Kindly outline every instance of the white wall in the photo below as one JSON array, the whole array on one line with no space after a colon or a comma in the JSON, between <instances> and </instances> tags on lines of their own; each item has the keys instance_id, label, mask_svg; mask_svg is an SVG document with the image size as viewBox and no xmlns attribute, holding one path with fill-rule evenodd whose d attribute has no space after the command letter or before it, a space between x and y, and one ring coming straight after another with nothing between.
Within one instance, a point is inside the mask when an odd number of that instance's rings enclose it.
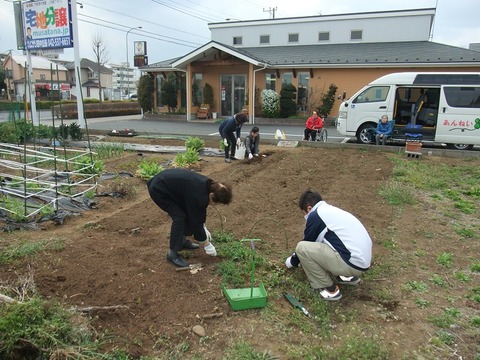
<instances>
[{"instance_id":1,"label":"white wall","mask_svg":"<svg viewBox=\"0 0 480 360\"><path fill-rule=\"evenodd\" d=\"M336 44L358 42L358 40L350 40L351 30L363 30L363 36L361 42L369 42L428 41L430 36L431 23L434 15L434 10L394 12L385 12L365 14L357 14L330 16L321 16L297 18L261 20L251 21L226 22L209 24L212 40L229 45L233 45L233 37L242 36L242 45L234 45L238 47L278 46L293 45L312 45L326 43ZM288 44L288 33L299 33L299 42L294 44ZM318 32L330 31L330 41L318 41ZM260 44L260 35L270 35L270 44Z\"/></svg>"}]
</instances>

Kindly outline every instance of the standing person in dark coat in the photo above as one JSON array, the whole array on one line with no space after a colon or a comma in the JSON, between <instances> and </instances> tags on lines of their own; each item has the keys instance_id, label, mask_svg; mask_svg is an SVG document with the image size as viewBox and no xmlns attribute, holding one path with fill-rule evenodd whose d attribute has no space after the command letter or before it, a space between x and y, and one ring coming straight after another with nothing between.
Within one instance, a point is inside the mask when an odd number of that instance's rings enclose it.
<instances>
[{"instance_id":1,"label":"standing person in dark coat","mask_svg":"<svg viewBox=\"0 0 480 360\"><path fill-rule=\"evenodd\" d=\"M224 142L225 148L225 161L229 163L233 160L237 160L235 157L236 147L239 147L241 142L240 137L241 132L241 128L244 123L248 121L248 116L244 113L238 113L231 117L226 119L222 121L219 127L219 132Z\"/></svg>"},{"instance_id":2,"label":"standing person in dark coat","mask_svg":"<svg viewBox=\"0 0 480 360\"><path fill-rule=\"evenodd\" d=\"M199 245L185 238L191 235L204 246L205 251L208 255L216 256L216 249L211 242L212 238L210 233L205 226L207 209L208 205L215 205L216 203L229 204L232 198L232 189L229 184L217 182L203 175L184 169L167 169L162 171L149 180L147 185L150 196L155 203L171 217L172 221L170 236L170 248L166 259L180 267L190 266L178 252L184 249L198 250Z\"/></svg>"}]
</instances>

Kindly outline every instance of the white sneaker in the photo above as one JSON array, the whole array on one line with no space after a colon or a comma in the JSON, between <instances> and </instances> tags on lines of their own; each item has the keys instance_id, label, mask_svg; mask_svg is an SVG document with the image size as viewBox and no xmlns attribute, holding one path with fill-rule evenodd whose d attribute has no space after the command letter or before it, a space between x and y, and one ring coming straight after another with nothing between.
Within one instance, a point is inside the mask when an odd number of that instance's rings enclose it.
<instances>
[{"instance_id":1,"label":"white sneaker","mask_svg":"<svg viewBox=\"0 0 480 360\"><path fill-rule=\"evenodd\" d=\"M322 299L328 301L336 301L341 299L342 297L342 295L337 285L335 289L333 292L331 292L325 288L321 289L316 289Z\"/></svg>"},{"instance_id":2,"label":"white sneaker","mask_svg":"<svg viewBox=\"0 0 480 360\"><path fill-rule=\"evenodd\" d=\"M336 277L336 281L338 284L355 285L359 284L361 280L359 277L353 276L349 277L343 276L338 276Z\"/></svg>"}]
</instances>

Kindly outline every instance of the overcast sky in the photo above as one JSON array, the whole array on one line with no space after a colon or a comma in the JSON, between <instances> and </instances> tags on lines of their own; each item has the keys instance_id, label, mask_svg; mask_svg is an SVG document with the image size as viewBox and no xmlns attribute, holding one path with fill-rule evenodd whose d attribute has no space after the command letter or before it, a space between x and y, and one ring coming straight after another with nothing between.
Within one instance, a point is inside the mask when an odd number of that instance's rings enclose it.
<instances>
[{"instance_id":1,"label":"overcast sky","mask_svg":"<svg viewBox=\"0 0 480 360\"><path fill-rule=\"evenodd\" d=\"M129 62L133 64L133 41L147 41L149 64L184 55L211 40L208 22L222 22L229 18L233 20L250 20L274 18L352 13L361 12L429 8L437 8L432 41L467 48L470 43L480 43L480 0L381 0L320 0L278 0L274 1L246 0L224 1L209 0L77 0L80 55L93 60L92 39L95 34L100 34L107 44L110 63L121 63L126 61L126 31L142 25L142 29L134 29L128 34ZM12 0L0 0L0 53L16 48L15 30ZM73 51L67 48L61 58L73 61Z\"/></svg>"}]
</instances>

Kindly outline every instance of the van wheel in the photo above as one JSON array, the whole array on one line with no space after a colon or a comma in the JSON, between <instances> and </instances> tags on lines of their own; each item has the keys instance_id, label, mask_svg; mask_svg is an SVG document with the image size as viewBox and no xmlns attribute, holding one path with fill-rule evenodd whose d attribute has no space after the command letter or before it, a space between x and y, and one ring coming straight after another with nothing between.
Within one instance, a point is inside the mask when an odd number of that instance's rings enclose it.
<instances>
[{"instance_id":1,"label":"van wheel","mask_svg":"<svg viewBox=\"0 0 480 360\"><path fill-rule=\"evenodd\" d=\"M375 128L375 124L370 123L366 123L362 125L361 125L359 129L357 131L357 136L356 134L357 139L357 143L364 144L370 144L371 142L370 138L369 137L369 129L374 128Z\"/></svg>"},{"instance_id":2,"label":"van wheel","mask_svg":"<svg viewBox=\"0 0 480 360\"><path fill-rule=\"evenodd\" d=\"M473 147L473 145L465 144L447 144L447 147L451 149L458 150L471 150Z\"/></svg>"}]
</instances>

